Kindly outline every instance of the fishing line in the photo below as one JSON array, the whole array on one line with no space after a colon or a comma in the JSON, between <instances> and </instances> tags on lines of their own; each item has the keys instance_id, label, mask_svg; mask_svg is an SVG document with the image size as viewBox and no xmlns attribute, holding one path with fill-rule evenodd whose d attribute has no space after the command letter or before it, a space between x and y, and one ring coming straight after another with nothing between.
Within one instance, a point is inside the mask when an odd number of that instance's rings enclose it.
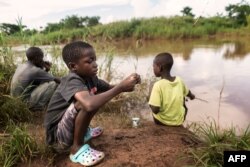
<instances>
[{"instance_id":1,"label":"fishing line","mask_svg":"<svg viewBox=\"0 0 250 167\"><path fill-rule=\"evenodd\" d=\"M208 103L208 101L198 97L195 97L195 99L203 102ZM185 97L185 101L188 101L187 97L186 99Z\"/></svg>"},{"instance_id":2,"label":"fishing line","mask_svg":"<svg viewBox=\"0 0 250 167\"><path fill-rule=\"evenodd\" d=\"M197 97L194 98L200 101L208 103L208 101Z\"/></svg>"}]
</instances>

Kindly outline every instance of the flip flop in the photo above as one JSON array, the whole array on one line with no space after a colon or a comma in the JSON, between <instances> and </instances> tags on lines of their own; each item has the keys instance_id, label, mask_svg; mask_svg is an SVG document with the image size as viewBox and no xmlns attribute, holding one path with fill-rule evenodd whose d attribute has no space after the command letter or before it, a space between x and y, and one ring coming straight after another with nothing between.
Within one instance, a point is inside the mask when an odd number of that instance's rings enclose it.
<instances>
[{"instance_id":1,"label":"flip flop","mask_svg":"<svg viewBox=\"0 0 250 167\"><path fill-rule=\"evenodd\" d=\"M104 157L105 156L104 153L93 149L87 144L83 145L75 154L71 154L70 156L70 160L75 163L79 163L85 166L91 166L96 164L100 162Z\"/></svg>"},{"instance_id":2,"label":"flip flop","mask_svg":"<svg viewBox=\"0 0 250 167\"><path fill-rule=\"evenodd\" d=\"M95 138L101 135L103 132L104 131L102 127L97 127L93 128L89 127L88 128L86 135L84 137L84 142L87 142L93 138Z\"/></svg>"}]
</instances>

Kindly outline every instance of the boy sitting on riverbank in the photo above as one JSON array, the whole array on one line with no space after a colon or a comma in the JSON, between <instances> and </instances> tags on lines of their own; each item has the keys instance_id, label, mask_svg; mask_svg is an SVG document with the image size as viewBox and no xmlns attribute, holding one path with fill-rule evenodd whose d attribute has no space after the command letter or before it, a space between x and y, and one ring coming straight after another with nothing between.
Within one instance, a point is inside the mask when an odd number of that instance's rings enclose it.
<instances>
[{"instance_id":1,"label":"boy sitting on riverbank","mask_svg":"<svg viewBox=\"0 0 250 167\"><path fill-rule=\"evenodd\" d=\"M154 83L153 88L150 95L149 104L151 109L153 113L153 117L156 124L173 126L177 126L182 125L185 119L187 109L185 105L185 96L188 96L192 100L196 97L191 92L186 86L180 77L176 76L171 76L170 72L173 64L173 59L171 54L167 53L159 53L155 58L153 62L153 67L154 73L156 77L161 77L161 80Z\"/></svg>"},{"instance_id":2,"label":"boy sitting on riverbank","mask_svg":"<svg viewBox=\"0 0 250 167\"><path fill-rule=\"evenodd\" d=\"M34 111L43 110L48 103L52 95L56 88L56 82L59 83L60 79L53 76L49 72L51 65L51 63L43 60L44 55L42 50L37 47L30 47L26 52L26 56L28 60L27 62L18 66L15 72L11 82L11 88L10 92L12 96L21 97L24 101L28 103L30 109Z\"/></svg>"},{"instance_id":3,"label":"boy sitting on riverbank","mask_svg":"<svg viewBox=\"0 0 250 167\"><path fill-rule=\"evenodd\" d=\"M62 81L51 98L45 118L46 138L47 144L59 146L61 148L66 149L71 147L70 154L70 160L75 163L79 163L86 166L91 166L101 161L104 157L104 153L91 148L86 142L92 138L99 136L102 132L102 128L88 128L93 117L97 113L98 109L117 95L123 92L128 92L133 91L135 84L140 82L140 76L136 74L131 75L115 86L112 86L102 80L97 78L97 72L96 55L93 47L89 44L84 42L78 41L66 45L62 50L63 59L70 71L68 75L62 79Z\"/></svg>"}]
</instances>

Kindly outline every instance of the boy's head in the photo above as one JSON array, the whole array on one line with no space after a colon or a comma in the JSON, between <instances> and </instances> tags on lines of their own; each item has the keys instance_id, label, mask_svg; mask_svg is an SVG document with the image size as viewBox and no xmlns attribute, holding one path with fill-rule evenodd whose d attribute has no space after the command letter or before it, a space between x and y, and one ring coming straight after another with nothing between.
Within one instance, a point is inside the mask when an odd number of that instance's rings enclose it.
<instances>
[{"instance_id":1,"label":"boy's head","mask_svg":"<svg viewBox=\"0 0 250 167\"><path fill-rule=\"evenodd\" d=\"M173 64L173 58L171 54L166 52L162 53L161 53L156 56L153 63L153 69L156 77L157 75L157 77L161 76L162 73L166 72L170 72L171 69Z\"/></svg>"},{"instance_id":2,"label":"boy's head","mask_svg":"<svg viewBox=\"0 0 250 167\"><path fill-rule=\"evenodd\" d=\"M44 55L42 50L40 48L36 47L30 47L26 52L26 56L28 60L34 64L36 66L42 68L43 66L43 61L44 63L43 59Z\"/></svg>"},{"instance_id":3,"label":"boy's head","mask_svg":"<svg viewBox=\"0 0 250 167\"><path fill-rule=\"evenodd\" d=\"M98 70L96 62L96 57L95 52L92 46L89 44L85 42L79 41L75 42L73 42L66 45L63 49L62 53L63 59L67 66L70 70L71 72L75 72L76 73L82 77L91 77L96 75Z\"/></svg>"}]
</instances>

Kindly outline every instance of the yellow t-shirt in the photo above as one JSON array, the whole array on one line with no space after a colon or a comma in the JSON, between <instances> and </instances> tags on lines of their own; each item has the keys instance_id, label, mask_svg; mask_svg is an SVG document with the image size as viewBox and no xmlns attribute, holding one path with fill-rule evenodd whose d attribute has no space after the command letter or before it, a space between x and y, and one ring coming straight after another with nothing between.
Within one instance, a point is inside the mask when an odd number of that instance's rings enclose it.
<instances>
[{"instance_id":1,"label":"yellow t-shirt","mask_svg":"<svg viewBox=\"0 0 250 167\"><path fill-rule=\"evenodd\" d=\"M162 79L156 82L153 87L150 97L149 102L149 104L153 106L160 107L160 109L159 113L155 114L153 112L153 116L162 123L166 125L173 125L173 126L177 125L181 125L184 121L185 109L183 105L184 101L184 97L188 94L188 89L183 82L180 77L176 77L174 81L172 82L168 80L164 79Z\"/></svg>"}]
</instances>

